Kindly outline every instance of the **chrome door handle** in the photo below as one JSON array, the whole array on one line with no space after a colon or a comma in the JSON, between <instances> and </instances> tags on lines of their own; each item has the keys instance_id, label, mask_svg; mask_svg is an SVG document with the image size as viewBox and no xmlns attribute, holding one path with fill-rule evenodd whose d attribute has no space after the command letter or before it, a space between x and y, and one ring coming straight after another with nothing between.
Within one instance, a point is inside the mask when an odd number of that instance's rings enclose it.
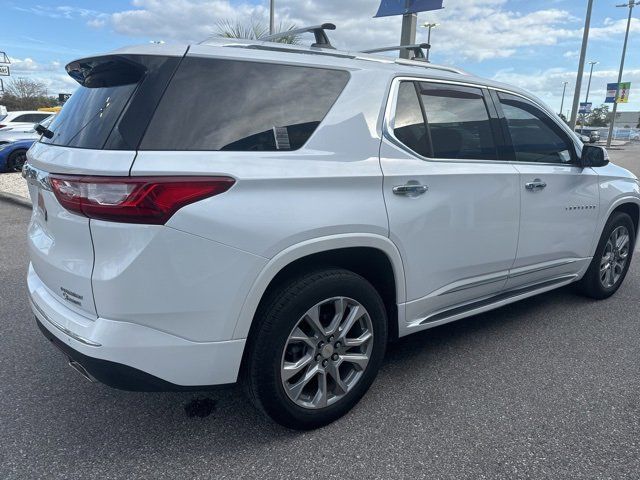
<instances>
[{"instance_id":1,"label":"chrome door handle","mask_svg":"<svg viewBox=\"0 0 640 480\"><path fill-rule=\"evenodd\" d=\"M543 189L547 186L547 184L539 179L535 179L531 182L529 182L525 183L525 188L530 191L542 190Z\"/></svg>"},{"instance_id":2,"label":"chrome door handle","mask_svg":"<svg viewBox=\"0 0 640 480\"><path fill-rule=\"evenodd\" d=\"M412 197L418 196L423 194L428 191L428 186L419 184L406 184L404 185L394 186L392 190L394 194Z\"/></svg>"}]
</instances>

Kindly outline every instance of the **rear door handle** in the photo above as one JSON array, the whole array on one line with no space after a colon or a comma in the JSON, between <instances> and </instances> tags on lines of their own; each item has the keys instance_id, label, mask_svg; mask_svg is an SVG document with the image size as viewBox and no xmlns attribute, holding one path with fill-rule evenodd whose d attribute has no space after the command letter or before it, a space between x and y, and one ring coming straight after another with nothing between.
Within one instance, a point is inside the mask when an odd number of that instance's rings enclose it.
<instances>
[{"instance_id":1,"label":"rear door handle","mask_svg":"<svg viewBox=\"0 0 640 480\"><path fill-rule=\"evenodd\" d=\"M428 191L428 186L419 184L406 184L404 185L394 186L392 190L394 194L406 196L411 197L415 197L423 194Z\"/></svg>"},{"instance_id":2,"label":"rear door handle","mask_svg":"<svg viewBox=\"0 0 640 480\"><path fill-rule=\"evenodd\" d=\"M531 182L529 182L525 183L525 188L530 191L535 191L544 189L547 185L547 184L539 179L535 179Z\"/></svg>"}]
</instances>

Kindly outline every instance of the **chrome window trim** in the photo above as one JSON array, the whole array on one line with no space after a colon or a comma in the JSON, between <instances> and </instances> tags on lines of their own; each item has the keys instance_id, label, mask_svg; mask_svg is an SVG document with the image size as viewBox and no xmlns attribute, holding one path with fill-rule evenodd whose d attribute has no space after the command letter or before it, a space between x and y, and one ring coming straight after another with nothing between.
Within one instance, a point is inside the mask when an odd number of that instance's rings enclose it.
<instances>
[{"instance_id":1,"label":"chrome window trim","mask_svg":"<svg viewBox=\"0 0 640 480\"><path fill-rule=\"evenodd\" d=\"M570 129L549 113L548 109L532 99L522 94L507 89L485 85L478 83L444 79L437 79L426 77L400 75L393 77L387 98L382 126L383 136L395 146L410 154L418 159L429 162L454 163L508 164L515 165L537 165L563 167L581 168L574 163L521 162L514 160L458 159L434 158L422 156L405 145L396 137L393 131L399 86L402 81L415 81L445 84L492 90L517 96L531 103L542 111L568 135L574 146L577 159L582 151L577 141L577 137L573 135Z\"/></svg>"}]
</instances>

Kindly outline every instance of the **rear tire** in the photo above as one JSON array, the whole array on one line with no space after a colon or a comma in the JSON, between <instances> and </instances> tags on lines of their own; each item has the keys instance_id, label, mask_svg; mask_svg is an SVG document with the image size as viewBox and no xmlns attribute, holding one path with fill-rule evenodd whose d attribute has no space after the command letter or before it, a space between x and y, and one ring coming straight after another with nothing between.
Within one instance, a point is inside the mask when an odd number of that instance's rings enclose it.
<instances>
[{"instance_id":1,"label":"rear tire","mask_svg":"<svg viewBox=\"0 0 640 480\"><path fill-rule=\"evenodd\" d=\"M327 425L347 413L366 392L374 380L383 359L387 340L387 321L385 308L379 294L369 282L355 273L340 269L325 269L294 278L271 294L256 315L255 322L259 322L251 332L245 365L245 388L254 405L274 421L288 428L306 430Z\"/></svg>"},{"instance_id":2,"label":"rear tire","mask_svg":"<svg viewBox=\"0 0 640 480\"><path fill-rule=\"evenodd\" d=\"M596 299L606 299L615 293L621 285L629 269L635 245L635 226L630 216L622 212L617 212L610 217L606 224L597 247L596 252L586 273L578 285L580 290L584 295Z\"/></svg>"}]
</instances>

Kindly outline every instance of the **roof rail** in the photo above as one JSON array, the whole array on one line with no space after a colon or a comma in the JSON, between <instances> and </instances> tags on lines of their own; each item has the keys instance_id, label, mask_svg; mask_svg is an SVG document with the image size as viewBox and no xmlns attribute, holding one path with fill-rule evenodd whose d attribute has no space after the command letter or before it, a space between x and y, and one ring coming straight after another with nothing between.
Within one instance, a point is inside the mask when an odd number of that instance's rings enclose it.
<instances>
[{"instance_id":1,"label":"roof rail","mask_svg":"<svg viewBox=\"0 0 640 480\"><path fill-rule=\"evenodd\" d=\"M468 75L468 73L463 70L453 67L435 64L429 62L418 60L396 59L395 63L403 65L414 66L430 69L433 69L463 75Z\"/></svg>"},{"instance_id":2,"label":"roof rail","mask_svg":"<svg viewBox=\"0 0 640 480\"><path fill-rule=\"evenodd\" d=\"M426 59L424 52L424 49L429 49L430 45L427 43L423 43L421 44L411 44L395 46L377 48L373 49L363 50L362 53L370 54L391 51L400 51L407 50L413 52L414 59Z\"/></svg>"},{"instance_id":3,"label":"roof rail","mask_svg":"<svg viewBox=\"0 0 640 480\"><path fill-rule=\"evenodd\" d=\"M320 48L335 49L331 44L324 30L335 30L336 28L335 24L329 23L324 23L324 24L300 28L277 33L260 38L261 41L271 41L291 36L294 36L309 32L314 33L315 39L315 43L310 46Z\"/></svg>"}]
</instances>

